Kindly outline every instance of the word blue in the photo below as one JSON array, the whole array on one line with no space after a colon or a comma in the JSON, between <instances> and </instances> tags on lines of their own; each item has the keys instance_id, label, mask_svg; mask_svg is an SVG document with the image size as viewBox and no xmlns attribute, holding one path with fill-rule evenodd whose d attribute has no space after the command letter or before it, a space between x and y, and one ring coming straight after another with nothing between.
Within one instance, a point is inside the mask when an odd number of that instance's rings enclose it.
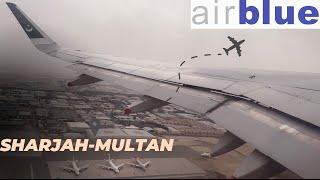
<instances>
[{"instance_id":1,"label":"word blue","mask_svg":"<svg viewBox=\"0 0 320 180\"><path fill-rule=\"evenodd\" d=\"M280 25L287 24L295 24L295 10L296 10L294 6L287 6L287 14L283 15L283 8L285 8L286 7L279 6L275 6L274 11L271 11L270 4L270 0L263 0L262 14L263 20L263 24L270 24L270 13L275 13L275 20L276 24ZM239 0L240 4L239 5L239 23L242 24L248 24L252 25L257 24L260 18L260 13L261 9L254 6L247 5L247 1L245 0ZM300 22L301 23L305 25L310 25L314 24L318 22L319 12L317 8L313 6L304 6L297 11L298 13L298 18ZM251 19L247 17L248 12L251 12L252 16ZM308 2L307 0L303 2Z\"/></svg>"}]
</instances>

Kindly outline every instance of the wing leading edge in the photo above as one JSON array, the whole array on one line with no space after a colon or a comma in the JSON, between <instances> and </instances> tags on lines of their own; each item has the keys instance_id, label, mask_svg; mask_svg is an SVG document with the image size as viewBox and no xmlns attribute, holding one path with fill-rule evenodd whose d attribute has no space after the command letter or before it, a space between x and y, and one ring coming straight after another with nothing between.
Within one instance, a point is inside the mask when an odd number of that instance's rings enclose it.
<instances>
[{"instance_id":1,"label":"wing leading edge","mask_svg":"<svg viewBox=\"0 0 320 180\"><path fill-rule=\"evenodd\" d=\"M256 74L255 81L236 78L228 75L223 70L220 74L213 76L208 76L185 72L181 78L176 71L152 67L143 67L121 62L121 59L110 56L100 57L82 52L63 49L54 42L29 18L13 3L6 3L36 48L49 55L71 63L69 67L87 77L108 81L136 91L142 94L204 114L236 136L249 143L259 151L301 176L305 178L320 178L320 173L317 168L320 163L320 134L319 127L320 107L318 101L310 97L319 96L319 90L287 85L267 83L256 80L260 77Z\"/></svg>"}]
</instances>

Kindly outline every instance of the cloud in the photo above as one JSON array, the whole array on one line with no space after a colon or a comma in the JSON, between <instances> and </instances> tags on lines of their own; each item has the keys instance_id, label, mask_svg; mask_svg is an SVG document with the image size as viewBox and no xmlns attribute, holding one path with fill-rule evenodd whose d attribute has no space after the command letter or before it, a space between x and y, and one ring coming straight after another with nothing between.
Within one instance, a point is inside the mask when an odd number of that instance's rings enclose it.
<instances>
[{"instance_id":1,"label":"cloud","mask_svg":"<svg viewBox=\"0 0 320 180\"><path fill-rule=\"evenodd\" d=\"M235 54L228 57L223 56L203 57L189 65L193 67L216 67L262 69L271 69L287 71L320 72L319 53L317 49L320 32L315 30L190 30L190 8L189 1L183 0L82 0L43 0L23 1L14 1L25 11L55 40L60 44L66 47L138 59L142 59L150 61L171 63L177 65L184 59L207 53L217 54L223 52L221 48L230 46L227 36L234 36L237 40L246 39L243 48L243 55L240 59ZM0 12L2 23L7 26L1 29L0 36L10 36L10 39L4 38L1 42L1 47L6 46L0 52L2 57L9 57L16 52L24 53L28 56L32 56L37 53L35 49L29 47L30 45L2 2ZM11 51L4 51L4 49L11 49Z\"/></svg>"}]
</instances>

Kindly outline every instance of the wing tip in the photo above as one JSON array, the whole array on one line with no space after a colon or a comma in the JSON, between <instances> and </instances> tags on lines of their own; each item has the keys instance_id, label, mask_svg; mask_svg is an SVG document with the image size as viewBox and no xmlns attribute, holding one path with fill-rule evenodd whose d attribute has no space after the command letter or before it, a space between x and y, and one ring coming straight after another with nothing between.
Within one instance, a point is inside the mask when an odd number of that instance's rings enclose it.
<instances>
[{"instance_id":1,"label":"wing tip","mask_svg":"<svg viewBox=\"0 0 320 180\"><path fill-rule=\"evenodd\" d=\"M6 2L6 3L9 7L11 6L14 7L12 6L17 7L17 6L15 3L11 2Z\"/></svg>"}]
</instances>

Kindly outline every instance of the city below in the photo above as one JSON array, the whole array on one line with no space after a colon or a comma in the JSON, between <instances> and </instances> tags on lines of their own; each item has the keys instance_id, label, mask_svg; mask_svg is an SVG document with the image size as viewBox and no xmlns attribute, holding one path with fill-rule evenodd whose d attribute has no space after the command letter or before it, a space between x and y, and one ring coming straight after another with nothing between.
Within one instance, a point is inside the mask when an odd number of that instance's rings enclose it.
<instances>
[{"instance_id":1,"label":"city below","mask_svg":"<svg viewBox=\"0 0 320 180\"><path fill-rule=\"evenodd\" d=\"M106 171L94 165L104 163L109 152L98 152L89 149L85 152L1 152L2 162L0 169L6 169L0 178L103 178L138 177L179 178L223 178L230 177L243 158L253 150L249 145L242 147L237 150L217 158L208 159L201 156L203 152L208 152L226 131L207 119L188 110L172 105L168 105L150 112L136 113L125 115L123 110L128 106L142 102L144 97L128 90L104 82L89 86L68 88L64 86L65 82L51 82L47 84L35 83L31 86L24 84L16 85L12 88L0 88L0 120L1 130L0 134L2 138L21 139L89 139L90 142L99 139L130 139L134 140L139 139L156 139L160 140L167 139L174 139L173 152L110 152L112 158L121 163L129 162L132 157L140 157L153 163L145 172L137 170L125 168L117 174ZM72 159L76 159L84 164L90 164L87 170L77 176L57 167L62 167ZM19 166L18 174L12 168ZM295 177L290 171L289 176Z\"/></svg>"}]
</instances>

